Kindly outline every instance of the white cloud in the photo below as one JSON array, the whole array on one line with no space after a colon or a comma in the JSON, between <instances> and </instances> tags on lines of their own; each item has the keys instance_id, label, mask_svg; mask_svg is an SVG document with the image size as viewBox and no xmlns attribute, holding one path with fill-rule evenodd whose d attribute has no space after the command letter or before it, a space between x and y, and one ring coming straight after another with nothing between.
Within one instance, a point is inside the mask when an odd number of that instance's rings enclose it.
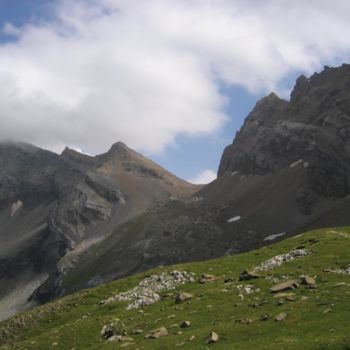
<instances>
[{"instance_id":1,"label":"white cloud","mask_svg":"<svg viewBox=\"0 0 350 350\"><path fill-rule=\"evenodd\" d=\"M201 172L195 177L191 179L187 180L191 183L196 184L207 184L213 181L217 178L216 172L213 171L208 169Z\"/></svg>"},{"instance_id":2,"label":"white cloud","mask_svg":"<svg viewBox=\"0 0 350 350\"><path fill-rule=\"evenodd\" d=\"M16 41L0 45L0 139L14 139L32 142L58 151L66 145L94 153L105 151L114 141L122 140L132 147L148 153L157 153L176 140L177 135L198 135L209 134L221 128L227 118L223 112L226 99L220 92L220 83L241 85L252 91L280 90L282 79L295 70L309 73L320 68L323 63L331 64L346 59L350 52L350 22L348 18L350 3L346 0L313 0L307 1L267 0L263 2L256 0L150 0L146 1L128 0L79 1L67 0L57 2L55 17L50 22L28 25L20 29L6 23L4 30L7 34L13 35Z\"/></svg>"}]
</instances>

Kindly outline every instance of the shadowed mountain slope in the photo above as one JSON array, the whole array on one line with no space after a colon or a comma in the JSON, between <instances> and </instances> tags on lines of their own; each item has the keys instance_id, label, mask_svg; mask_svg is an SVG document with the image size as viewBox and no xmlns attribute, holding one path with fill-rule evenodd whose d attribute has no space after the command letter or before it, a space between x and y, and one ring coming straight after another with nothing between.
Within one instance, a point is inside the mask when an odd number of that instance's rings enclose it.
<instances>
[{"instance_id":1,"label":"shadowed mountain slope","mask_svg":"<svg viewBox=\"0 0 350 350\"><path fill-rule=\"evenodd\" d=\"M66 148L60 155L21 143L0 143L0 236L1 240L0 255L0 316L4 318L37 302L47 301L47 289L54 290L59 287L61 273L74 262L77 257L92 245L108 236L116 225L140 214L158 202L166 201L170 197L186 196L199 188L174 176L156 164L130 149L122 143L115 143L107 153L94 157L88 156Z\"/></svg>"}]
</instances>

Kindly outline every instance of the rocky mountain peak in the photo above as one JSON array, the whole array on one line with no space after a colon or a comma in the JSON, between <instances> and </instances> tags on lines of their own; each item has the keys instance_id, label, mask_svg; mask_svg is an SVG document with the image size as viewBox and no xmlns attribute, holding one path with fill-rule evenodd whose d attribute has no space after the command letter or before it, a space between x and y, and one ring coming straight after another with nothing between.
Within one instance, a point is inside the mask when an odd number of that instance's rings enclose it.
<instances>
[{"instance_id":1,"label":"rocky mountain peak","mask_svg":"<svg viewBox=\"0 0 350 350\"><path fill-rule=\"evenodd\" d=\"M301 159L305 164L306 183L315 191L328 196L343 196L350 192L350 127L350 65L343 65L337 68L326 67L322 73L316 73L309 78L302 75L297 80L289 101L283 100L272 94L259 101L246 119L244 124L230 146L226 147L220 163L218 174L220 176L227 172L239 171L244 174L250 174L263 175L267 173L274 173L290 166Z\"/></svg>"}]
</instances>

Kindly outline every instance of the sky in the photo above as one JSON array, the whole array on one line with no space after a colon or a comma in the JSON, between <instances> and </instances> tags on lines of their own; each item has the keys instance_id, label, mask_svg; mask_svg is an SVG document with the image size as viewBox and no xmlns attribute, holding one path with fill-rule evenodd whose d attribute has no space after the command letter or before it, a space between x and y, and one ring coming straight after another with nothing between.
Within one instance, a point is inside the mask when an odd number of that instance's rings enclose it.
<instances>
[{"instance_id":1,"label":"sky","mask_svg":"<svg viewBox=\"0 0 350 350\"><path fill-rule=\"evenodd\" d=\"M324 65L335 66L350 60L350 2L346 0L263 0L52 0L0 0L0 140L25 141L59 153L67 146L89 154L97 154L107 151L114 142L121 141L157 162L180 177L196 183L206 183L215 179L217 169L224 147L231 143L235 134L258 99L273 91L284 98L288 98L297 76L323 70Z\"/></svg>"}]
</instances>

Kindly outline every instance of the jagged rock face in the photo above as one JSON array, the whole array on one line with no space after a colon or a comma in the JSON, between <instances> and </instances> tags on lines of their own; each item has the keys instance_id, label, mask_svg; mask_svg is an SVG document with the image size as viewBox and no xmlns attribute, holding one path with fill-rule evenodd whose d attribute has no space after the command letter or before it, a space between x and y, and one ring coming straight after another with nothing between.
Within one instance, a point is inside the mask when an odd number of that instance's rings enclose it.
<instances>
[{"instance_id":1,"label":"jagged rock face","mask_svg":"<svg viewBox=\"0 0 350 350\"><path fill-rule=\"evenodd\" d=\"M131 150L123 143L115 143L107 153L94 157L82 154L68 148L60 155L21 143L0 143L0 238L2 242L0 249L0 310L1 318L7 317L15 312L20 311L34 303L47 301L63 292L59 287L62 277L67 269L72 268L82 252L92 245L108 236L112 231L113 227L141 213L159 201L163 201L172 196L186 196L198 188L177 178L146 158Z\"/></svg>"},{"instance_id":2,"label":"jagged rock face","mask_svg":"<svg viewBox=\"0 0 350 350\"><path fill-rule=\"evenodd\" d=\"M318 194L331 197L342 197L350 193L350 65L344 65L338 68L326 68L322 73L314 74L309 80L304 76L298 78L289 102L281 99L274 94L260 100L247 118L243 126L236 136L234 143L226 148L220 163L218 174L220 176L227 172L239 171L244 174L252 174L263 175L269 172L276 172L300 160L305 167L306 177L305 182L307 187Z\"/></svg>"}]
</instances>

